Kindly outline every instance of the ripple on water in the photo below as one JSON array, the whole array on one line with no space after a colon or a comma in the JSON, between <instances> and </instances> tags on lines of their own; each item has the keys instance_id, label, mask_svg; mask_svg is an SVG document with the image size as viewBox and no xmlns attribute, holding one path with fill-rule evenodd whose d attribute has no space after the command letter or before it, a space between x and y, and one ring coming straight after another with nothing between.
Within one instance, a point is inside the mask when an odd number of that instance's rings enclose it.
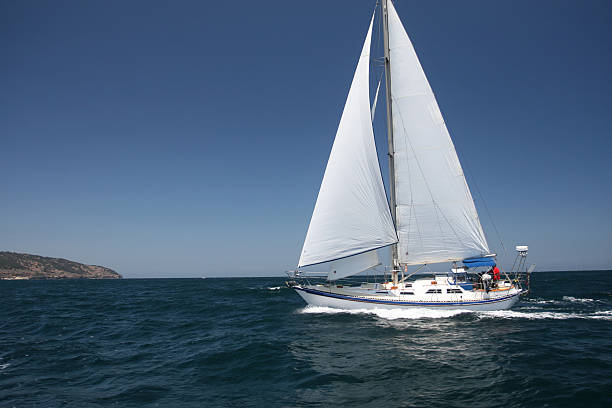
<instances>
[{"instance_id":1,"label":"ripple on water","mask_svg":"<svg viewBox=\"0 0 612 408\"><path fill-rule=\"evenodd\" d=\"M475 407L606 406L609 401L609 380L612 376L612 353L609 346L612 335L612 295L584 283L584 273L534 274L532 292L511 310L490 312L454 311L419 309L341 310L306 306L300 297L283 285L283 278L24 282L0 282L0 391L0 406L172 407L281 406L466 406ZM602 288L612 287L612 273L596 273Z\"/></svg>"}]
</instances>

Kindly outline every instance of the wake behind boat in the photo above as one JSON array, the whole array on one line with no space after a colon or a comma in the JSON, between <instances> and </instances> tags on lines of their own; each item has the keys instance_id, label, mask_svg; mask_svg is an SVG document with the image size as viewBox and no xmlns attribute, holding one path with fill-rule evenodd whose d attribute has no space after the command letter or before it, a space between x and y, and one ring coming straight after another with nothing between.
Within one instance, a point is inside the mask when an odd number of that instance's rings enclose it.
<instances>
[{"instance_id":1,"label":"wake behind boat","mask_svg":"<svg viewBox=\"0 0 612 408\"><path fill-rule=\"evenodd\" d=\"M518 255L512 270L514 277L500 271L490 250L457 154L434 95L411 42L391 1L382 0L380 20L383 30L389 170L389 196L387 200L377 155L372 124L378 91L370 108L370 51L376 11L372 17L335 138L296 271L291 271L289 284L310 305L355 309L411 307L432 307L446 309L497 310L510 308L525 290L517 272L525 268L526 246L517 246ZM391 249L390 279L383 282L348 286L337 284L337 280L357 274L380 264L377 250L386 247ZM436 264L449 262L453 265L448 273L435 273L431 278L408 281L411 275L406 275L409 266ZM312 284L302 278L309 276L301 268L324 263L330 265L326 284Z\"/></svg>"}]
</instances>

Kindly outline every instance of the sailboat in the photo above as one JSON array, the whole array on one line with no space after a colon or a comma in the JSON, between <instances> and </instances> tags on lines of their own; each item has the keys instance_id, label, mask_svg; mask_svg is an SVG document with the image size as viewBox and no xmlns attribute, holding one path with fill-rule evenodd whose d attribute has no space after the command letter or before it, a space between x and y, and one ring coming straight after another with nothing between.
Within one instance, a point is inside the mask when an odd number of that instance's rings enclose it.
<instances>
[{"instance_id":1,"label":"sailboat","mask_svg":"<svg viewBox=\"0 0 612 408\"><path fill-rule=\"evenodd\" d=\"M287 282L309 305L348 309L396 308L418 308L496 310L511 308L525 291L519 279L511 279L507 273L501 274L496 264L496 255L491 253L468 185L451 138L436 100L410 39L391 0L382 0L380 5L383 30L389 172L389 198L386 193L376 150L372 120L373 109L370 105L370 52L375 13L371 20L340 121L302 250L297 269L290 272L291 281ZM388 280L351 286L338 284L338 279L346 278L380 265L378 250L388 247L391 251ZM450 263L450 271L432 273L433 277L410 280L413 275L407 273L409 266L424 265ZM329 265L326 283L312 284L303 268L320 264ZM520 257L526 257L527 245L516 246Z\"/></svg>"}]
</instances>

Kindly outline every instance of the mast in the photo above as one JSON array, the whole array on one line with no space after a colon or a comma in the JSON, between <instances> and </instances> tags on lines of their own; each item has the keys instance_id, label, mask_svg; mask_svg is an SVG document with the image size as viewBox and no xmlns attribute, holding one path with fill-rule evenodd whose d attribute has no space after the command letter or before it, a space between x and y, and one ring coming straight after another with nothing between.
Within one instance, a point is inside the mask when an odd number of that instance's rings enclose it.
<instances>
[{"instance_id":1,"label":"mast","mask_svg":"<svg viewBox=\"0 0 612 408\"><path fill-rule=\"evenodd\" d=\"M396 206L395 193L395 176L394 153L393 131L392 108L391 85L390 59L389 42L388 17L388 0L382 0L382 15L384 43L385 78L387 117L388 149L389 163L389 191L390 207L392 219L397 232ZM394 270L399 266L398 261L397 243L391 246L391 265ZM394 271L394 281L397 281L397 273Z\"/></svg>"},{"instance_id":2,"label":"mast","mask_svg":"<svg viewBox=\"0 0 612 408\"><path fill-rule=\"evenodd\" d=\"M432 89L410 39L403 25L392 0L381 0L384 14L385 54L388 114L388 120L391 184L391 206L395 205L391 212L399 240L394 258L396 270L398 266L438 263L479 257L490 252L459 158Z\"/></svg>"}]
</instances>

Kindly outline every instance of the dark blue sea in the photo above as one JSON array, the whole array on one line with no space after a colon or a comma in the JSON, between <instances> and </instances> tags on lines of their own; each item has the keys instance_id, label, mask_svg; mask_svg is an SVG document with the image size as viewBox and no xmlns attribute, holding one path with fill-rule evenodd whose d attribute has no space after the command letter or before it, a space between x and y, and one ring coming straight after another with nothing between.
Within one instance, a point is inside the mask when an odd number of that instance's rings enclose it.
<instances>
[{"instance_id":1,"label":"dark blue sea","mask_svg":"<svg viewBox=\"0 0 612 408\"><path fill-rule=\"evenodd\" d=\"M559 272L533 274L532 292L510 311L471 313L389 311L376 313L334 312L329 309L308 309L295 292L283 286L283 278L20 281L0 281L0 407L311 407L344 406L367 407L612 407L612 272Z\"/></svg>"}]
</instances>

